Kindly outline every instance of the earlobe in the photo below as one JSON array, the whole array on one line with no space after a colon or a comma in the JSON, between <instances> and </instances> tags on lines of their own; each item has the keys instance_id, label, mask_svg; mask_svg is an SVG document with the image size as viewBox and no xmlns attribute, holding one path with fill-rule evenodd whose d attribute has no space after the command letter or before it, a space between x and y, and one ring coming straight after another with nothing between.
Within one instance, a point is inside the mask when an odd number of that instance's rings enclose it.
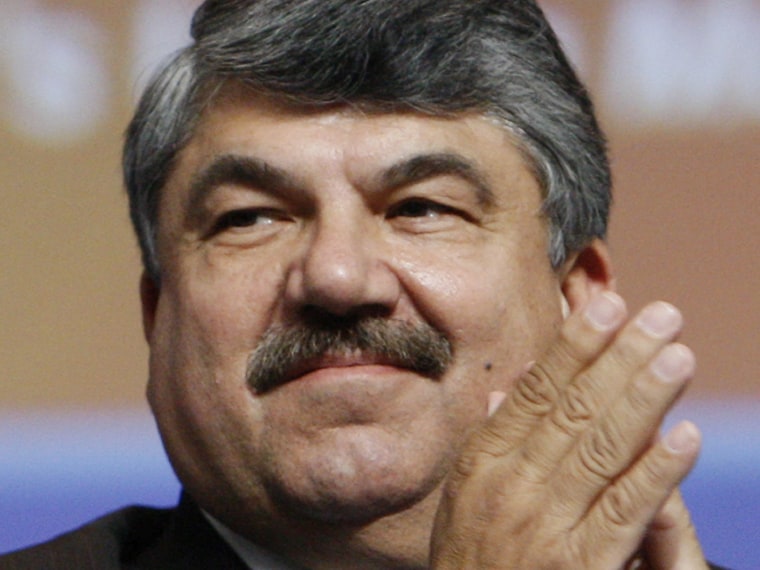
<instances>
[{"instance_id":1,"label":"earlobe","mask_svg":"<svg viewBox=\"0 0 760 570\"><path fill-rule=\"evenodd\" d=\"M603 291L611 291L615 289L615 281L608 248L602 240L595 239L581 251L577 253L568 260L563 268L562 294L570 311L575 311L584 306L591 297Z\"/></svg>"},{"instance_id":2,"label":"earlobe","mask_svg":"<svg viewBox=\"0 0 760 570\"><path fill-rule=\"evenodd\" d=\"M143 330L146 341L150 344L155 322L155 318L160 292L160 288L153 278L149 277L146 272L143 272L140 279L140 297L141 301Z\"/></svg>"}]
</instances>

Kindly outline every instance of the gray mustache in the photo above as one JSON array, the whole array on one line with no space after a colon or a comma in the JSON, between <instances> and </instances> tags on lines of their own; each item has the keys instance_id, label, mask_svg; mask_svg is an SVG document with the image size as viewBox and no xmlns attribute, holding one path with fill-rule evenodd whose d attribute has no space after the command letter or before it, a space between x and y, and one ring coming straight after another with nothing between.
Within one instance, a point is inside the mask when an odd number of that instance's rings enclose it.
<instances>
[{"instance_id":1,"label":"gray mustache","mask_svg":"<svg viewBox=\"0 0 760 570\"><path fill-rule=\"evenodd\" d=\"M349 354L357 350L378 359L384 363L403 368L437 379L443 375L452 361L452 349L449 341L442 333L426 323L414 323L377 317L367 317L361 319L337 322L333 321L304 323L274 327L265 333L249 360L247 371L248 384L258 393L267 392L293 379L293 375L307 362L327 354Z\"/></svg>"}]
</instances>

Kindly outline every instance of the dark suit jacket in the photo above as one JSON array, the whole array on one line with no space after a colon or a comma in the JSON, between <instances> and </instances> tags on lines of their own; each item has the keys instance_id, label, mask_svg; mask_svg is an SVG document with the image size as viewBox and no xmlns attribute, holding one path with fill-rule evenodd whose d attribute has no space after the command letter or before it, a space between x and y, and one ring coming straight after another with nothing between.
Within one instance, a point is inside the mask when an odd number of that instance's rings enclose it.
<instances>
[{"instance_id":1,"label":"dark suit jacket","mask_svg":"<svg viewBox=\"0 0 760 570\"><path fill-rule=\"evenodd\" d=\"M156 509L144 507L129 507L106 516L46 543L0 557L0 570L224 570L247 570L246 566L215 531L189 497L183 496L177 509Z\"/></svg>"},{"instance_id":2,"label":"dark suit jacket","mask_svg":"<svg viewBox=\"0 0 760 570\"><path fill-rule=\"evenodd\" d=\"M219 536L189 497L184 494L177 509L156 509L144 507L129 507L101 518L79 529L63 535L46 543L0 557L0 570L247 570L246 566ZM716 566L710 566L714 570L726 570Z\"/></svg>"}]
</instances>

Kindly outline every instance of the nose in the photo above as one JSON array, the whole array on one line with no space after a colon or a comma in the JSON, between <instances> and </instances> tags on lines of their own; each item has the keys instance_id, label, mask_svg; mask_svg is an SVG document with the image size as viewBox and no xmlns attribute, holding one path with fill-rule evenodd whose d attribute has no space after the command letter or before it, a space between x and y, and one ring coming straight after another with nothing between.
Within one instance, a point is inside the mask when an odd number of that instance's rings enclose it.
<instances>
[{"instance_id":1,"label":"nose","mask_svg":"<svg viewBox=\"0 0 760 570\"><path fill-rule=\"evenodd\" d=\"M299 310L323 312L343 317L366 313L379 314L391 314L398 301L401 291L401 284L384 252L386 248L374 227L360 216L349 217L345 211L341 215L316 221L302 253L288 275L286 294L290 305Z\"/></svg>"}]
</instances>

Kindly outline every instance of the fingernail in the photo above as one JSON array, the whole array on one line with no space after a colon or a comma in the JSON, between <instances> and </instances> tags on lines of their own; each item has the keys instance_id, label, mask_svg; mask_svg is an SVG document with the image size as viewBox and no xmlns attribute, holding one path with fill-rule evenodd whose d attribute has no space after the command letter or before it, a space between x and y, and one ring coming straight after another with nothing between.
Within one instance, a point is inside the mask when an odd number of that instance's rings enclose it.
<instances>
[{"instance_id":1,"label":"fingernail","mask_svg":"<svg viewBox=\"0 0 760 570\"><path fill-rule=\"evenodd\" d=\"M682 327L682 317L680 312L671 304L664 302L656 302L646 307L639 315L636 320L636 325L643 331L650 336L656 338L666 338L676 333Z\"/></svg>"},{"instance_id":2,"label":"fingernail","mask_svg":"<svg viewBox=\"0 0 760 570\"><path fill-rule=\"evenodd\" d=\"M585 319L595 328L601 331L606 331L612 329L621 322L624 315L624 303L621 297L611 292L605 292L593 297L585 308L584 315Z\"/></svg>"},{"instance_id":3,"label":"fingernail","mask_svg":"<svg viewBox=\"0 0 760 570\"><path fill-rule=\"evenodd\" d=\"M673 382L682 380L692 375L695 368L695 359L692 351L685 346L680 344L670 344L662 349L650 365L650 370L659 378L665 382Z\"/></svg>"},{"instance_id":4,"label":"fingernail","mask_svg":"<svg viewBox=\"0 0 760 570\"><path fill-rule=\"evenodd\" d=\"M497 391L489 393L488 399L487 414L489 418L497 411L507 395L505 392Z\"/></svg>"},{"instance_id":5,"label":"fingernail","mask_svg":"<svg viewBox=\"0 0 760 570\"><path fill-rule=\"evenodd\" d=\"M681 422L672 429L663 439L663 443L667 449L674 453L679 454L691 452L695 450L699 445L700 437L699 430L690 422Z\"/></svg>"}]
</instances>

